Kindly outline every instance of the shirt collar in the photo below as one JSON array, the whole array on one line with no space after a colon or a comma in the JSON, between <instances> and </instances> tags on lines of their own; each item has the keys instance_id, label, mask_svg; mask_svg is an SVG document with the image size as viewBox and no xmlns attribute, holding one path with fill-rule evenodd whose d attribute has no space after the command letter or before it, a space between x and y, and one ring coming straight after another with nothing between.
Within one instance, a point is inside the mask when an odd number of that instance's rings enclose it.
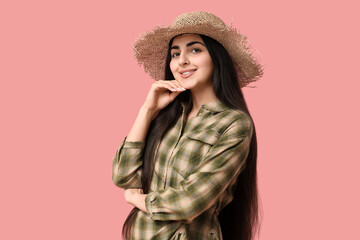
<instances>
[{"instance_id":1,"label":"shirt collar","mask_svg":"<svg viewBox=\"0 0 360 240\"><path fill-rule=\"evenodd\" d=\"M226 105L219 100L216 101L203 104L202 103L202 107L212 112L213 113L221 112L226 110L229 108ZM182 106L185 111L186 105L183 101Z\"/></svg>"}]
</instances>

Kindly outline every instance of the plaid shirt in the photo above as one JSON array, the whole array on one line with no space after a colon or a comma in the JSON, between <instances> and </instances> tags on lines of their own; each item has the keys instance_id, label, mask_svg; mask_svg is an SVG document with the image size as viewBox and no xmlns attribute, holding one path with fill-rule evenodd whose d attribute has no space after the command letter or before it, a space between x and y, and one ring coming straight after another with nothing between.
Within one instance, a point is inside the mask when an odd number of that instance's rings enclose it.
<instances>
[{"instance_id":1,"label":"plaid shirt","mask_svg":"<svg viewBox=\"0 0 360 240\"><path fill-rule=\"evenodd\" d=\"M167 131L156 148L154 172L151 183L150 192L145 199L145 205L148 212L138 211L131 233L131 239L141 240L158 239L170 239L174 240L181 239L199 240L208 239L222 239L220 224L217 216L224 207L232 201L237 177L245 166L253 129L252 119L244 112L229 108L219 101L202 105L197 115L186 121L186 106L183 104L183 114L172 128ZM127 142L125 136L113 159L113 168L112 179L115 185L124 189L133 188L141 188L141 173L142 157L145 141Z\"/></svg>"}]
</instances>

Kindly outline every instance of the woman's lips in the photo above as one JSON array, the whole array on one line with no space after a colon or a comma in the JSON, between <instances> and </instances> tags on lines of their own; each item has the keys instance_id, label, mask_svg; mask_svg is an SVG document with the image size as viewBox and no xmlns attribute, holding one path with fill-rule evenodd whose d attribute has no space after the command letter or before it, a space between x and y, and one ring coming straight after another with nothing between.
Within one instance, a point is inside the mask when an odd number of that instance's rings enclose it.
<instances>
[{"instance_id":1,"label":"woman's lips","mask_svg":"<svg viewBox=\"0 0 360 240\"><path fill-rule=\"evenodd\" d=\"M194 70L184 71L181 73L180 74L182 78L187 78L191 76L192 74L193 76L193 74L196 70L197 69Z\"/></svg>"}]
</instances>

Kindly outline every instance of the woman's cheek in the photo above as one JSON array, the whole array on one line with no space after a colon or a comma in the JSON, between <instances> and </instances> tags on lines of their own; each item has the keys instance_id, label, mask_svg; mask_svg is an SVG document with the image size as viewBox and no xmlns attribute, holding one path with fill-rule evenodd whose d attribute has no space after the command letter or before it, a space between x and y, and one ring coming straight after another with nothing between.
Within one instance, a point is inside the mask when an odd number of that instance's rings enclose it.
<instances>
[{"instance_id":1,"label":"woman's cheek","mask_svg":"<svg viewBox=\"0 0 360 240\"><path fill-rule=\"evenodd\" d=\"M174 63L175 62L171 61L169 67L170 65L170 69L173 75L175 76L175 73L174 75L176 68L175 70Z\"/></svg>"}]
</instances>

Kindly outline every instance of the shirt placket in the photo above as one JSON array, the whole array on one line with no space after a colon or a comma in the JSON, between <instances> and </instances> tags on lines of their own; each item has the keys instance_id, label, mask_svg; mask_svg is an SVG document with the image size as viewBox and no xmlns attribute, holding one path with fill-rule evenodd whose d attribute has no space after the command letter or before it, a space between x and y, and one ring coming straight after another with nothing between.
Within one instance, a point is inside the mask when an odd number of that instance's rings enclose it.
<instances>
[{"instance_id":1,"label":"shirt placket","mask_svg":"<svg viewBox=\"0 0 360 240\"><path fill-rule=\"evenodd\" d=\"M180 122L180 128L179 132L177 136L176 143L174 145L170 154L169 159L166 163L167 163L165 174L165 179L163 187L165 189L167 184L169 180L168 181L169 173L168 175L169 169L170 164L171 166L172 157L177 146L181 138L182 132L183 132L184 122L184 114L185 110L183 108L182 113L182 118Z\"/></svg>"}]
</instances>

